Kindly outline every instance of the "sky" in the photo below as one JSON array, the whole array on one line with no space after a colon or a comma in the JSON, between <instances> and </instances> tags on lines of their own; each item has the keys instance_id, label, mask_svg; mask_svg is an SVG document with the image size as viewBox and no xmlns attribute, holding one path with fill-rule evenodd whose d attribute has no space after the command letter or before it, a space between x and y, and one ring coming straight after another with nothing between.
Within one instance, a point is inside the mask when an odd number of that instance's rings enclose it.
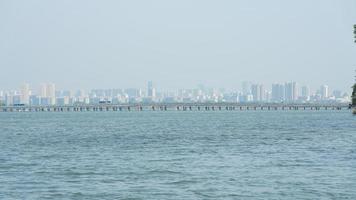
<instances>
[{"instance_id":1,"label":"sky","mask_svg":"<svg viewBox=\"0 0 356 200\"><path fill-rule=\"evenodd\" d=\"M356 24L356 0L297 0L293 1L277 0L264 1L250 0L178 0L174 1L160 0L132 0L128 1L116 0L75 0L48 1L44 0L0 0L0 89L14 89L26 82L35 86L45 82L53 82L60 88L72 89L145 87L147 81L152 80L159 89L192 88L200 84L218 88L241 88L241 81L248 81L269 85L275 82L295 81L302 85L306 84L314 89L325 83L335 89L350 90L356 66L356 43L353 43L353 24Z\"/></svg>"}]
</instances>

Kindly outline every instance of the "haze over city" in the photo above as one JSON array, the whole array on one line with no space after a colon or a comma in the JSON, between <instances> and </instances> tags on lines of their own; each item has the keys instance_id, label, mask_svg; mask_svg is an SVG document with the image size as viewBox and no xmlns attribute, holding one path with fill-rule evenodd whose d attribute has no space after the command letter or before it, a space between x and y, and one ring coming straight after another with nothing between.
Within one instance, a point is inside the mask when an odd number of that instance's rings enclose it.
<instances>
[{"instance_id":1,"label":"haze over city","mask_svg":"<svg viewBox=\"0 0 356 200\"><path fill-rule=\"evenodd\" d=\"M234 199L356 199L356 122L356 0L167 0L0 0L0 199L84 199L88 200L135 199L207 200Z\"/></svg>"},{"instance_id":2,"label":"haze over city","mask_svg":"<svg viewBox=\"0 0 356 200\"><path fill-rule=\"evenodd\" d=\"M83 1L0 1L0 66L1 70L0 89L4 90L17 89L23 82L38 86L44 82L55 82L58 89L127 88L144 88L147 81L152 80L163 90L195 87L199 84L204 84L210 87L241 89L241 81L249 81L269 86L273 83L295 81L303 85L308 85L315 90L325 83L336 89L348 92L353 82L356 50L352 41L352 26L356 18L356 1L273 1L165 1L161 0L153 1Z\"/></svg>"},{"instance_id":3,"label":"haze over city","mask_svg":"<svg viewBox=\"0 0 356 200\"><path fill-rule=\"evenodd\" d=\"M301 86L296 82L276 83L272 84L271 89L266 89L265 84L258 84L245 81L241 83L241 90L226 90L222 88L212 88L201 85L194 88L186 88L173 91L165 91L159 90L153 82L149 81L146 88L118 88L92 89L87 91L82 89L76 90L63 90L57 89L55 83L43 83L38 90L34 90L30 85L26 83L16 90L4 91L0 90L0 106L57 106L84 105L113 104L160 103L260 103L277 103L281 104L296 103L350 103L350 95L346 92L339 90L333 90L327 85L321 85L318 90L311 90L309 86L305 85Z\"/></svg>"}]
</instances>

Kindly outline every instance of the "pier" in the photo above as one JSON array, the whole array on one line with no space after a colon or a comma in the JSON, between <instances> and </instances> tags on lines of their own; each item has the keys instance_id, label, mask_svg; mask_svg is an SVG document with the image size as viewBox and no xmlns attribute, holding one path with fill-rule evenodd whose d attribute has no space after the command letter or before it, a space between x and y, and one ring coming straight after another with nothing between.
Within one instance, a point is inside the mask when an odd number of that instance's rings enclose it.
<instances>
[{"instance_id":1,"label":"pier","mask_svg":"<svg viewBox=\"0 0 356 200\"><path fill-rule=\"evenodd\" d=\"M0 112L105 112L112 111L110 112L127 111L251 111L262 110L266 111L287 110L301 111L304 110L313 110L317 111L322 110L347 110L352 108L349 104L279 104L269 103L261 104L247 103L249 104L239 103L153 103L151 104L93 104L73 105L69 105L35 106L28 105L16 106L0 106Z\"/></svg>"}]
</instances>

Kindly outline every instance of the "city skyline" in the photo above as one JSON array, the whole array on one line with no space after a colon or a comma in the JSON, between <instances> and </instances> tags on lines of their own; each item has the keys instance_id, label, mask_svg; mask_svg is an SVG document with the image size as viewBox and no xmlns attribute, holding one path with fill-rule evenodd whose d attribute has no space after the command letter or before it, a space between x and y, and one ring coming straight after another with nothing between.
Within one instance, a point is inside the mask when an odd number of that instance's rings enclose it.
<instances>
[{"instance_id":1,"label":"city skyline","mask_svg":"<svg viewBox=\"0 0 356 200\"><path fill-rule=\"evenodd\" d=\"M58 89L54 83L42 83L37 91L27 83L23 84L17 89L8 91L0 89L0 103L3 105L68 105L78 104L121 103L138 103L161 102L165 103L174 102L233 102L237 103L260 102L283 103L294 102L296 103L325 102L350 103L350 97L347 92L339 90L333 90L327 85L321 85L317 90L313 90L307 85L300 85L296 82L275 83L271 85L270 89L263 84L257 84L245 81L241 83L241 89L229 90L222 88L213 88L202 85L192 88L183 88L170 91L162 90L157 89L157 85L152 81L148 81L145 88L121 88L93 89L88 90L80 89L74 90Z\"/></svg>"}]
</instances>

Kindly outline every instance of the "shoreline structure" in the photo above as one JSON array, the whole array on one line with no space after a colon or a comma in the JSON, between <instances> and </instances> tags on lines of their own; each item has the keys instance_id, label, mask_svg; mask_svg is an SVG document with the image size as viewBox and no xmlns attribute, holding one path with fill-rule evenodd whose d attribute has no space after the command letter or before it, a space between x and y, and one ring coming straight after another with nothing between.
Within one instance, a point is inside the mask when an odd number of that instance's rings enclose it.
<instances>
[{"instance_id":1,"label":"shoreline structure","mask_svg":"<svg viewBox=\"0 0 356 200\"><path fill-rule=\"evenodd\" d=\"M351 104L344 103L326 104L322 104L318 103L316 104L276 103L251 103L247 104L239 103L154 103L150 104L93 104L73 105L69 105L37 106L26 105L16 106L0 106L0 112L78 112L111 111L181 111L221 111L258 110L349 110L352 108Z\"/></svg>"}]
</instances>

